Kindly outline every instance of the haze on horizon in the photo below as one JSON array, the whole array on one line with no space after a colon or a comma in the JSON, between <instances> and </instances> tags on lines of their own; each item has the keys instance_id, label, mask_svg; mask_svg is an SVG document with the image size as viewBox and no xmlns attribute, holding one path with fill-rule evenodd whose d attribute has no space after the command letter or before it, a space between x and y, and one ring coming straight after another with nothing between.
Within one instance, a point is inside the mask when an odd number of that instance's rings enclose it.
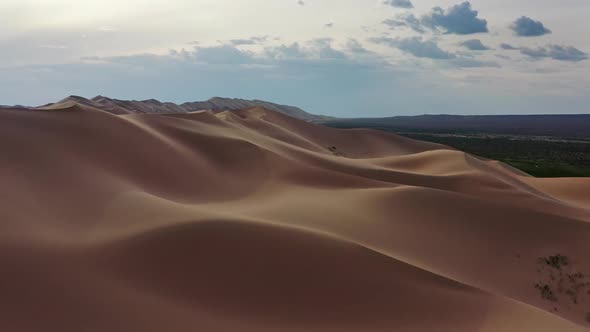
<instances>
[{"instance_id":1,"label":"haze on horizon","mask_svg":"<svg viewBox=\"0 0 590 332\"><path fill-rule=\"evenodd\" d=\"M588 113L590 101L590 40L588 36L590 4L587 0L524 0L520 1L496 0L450 1L410 0L277 0L273 1L251 0L170 0L130 1L3 0L0 5L0 104L38 105L53 102L72 94L91 97L99 94L121 99L156 99L175 102L201 100L216 96L266 100L300 107L312 113L346 117L364 117L421 114L503 114Z\"/></svg>"}]
</instances>

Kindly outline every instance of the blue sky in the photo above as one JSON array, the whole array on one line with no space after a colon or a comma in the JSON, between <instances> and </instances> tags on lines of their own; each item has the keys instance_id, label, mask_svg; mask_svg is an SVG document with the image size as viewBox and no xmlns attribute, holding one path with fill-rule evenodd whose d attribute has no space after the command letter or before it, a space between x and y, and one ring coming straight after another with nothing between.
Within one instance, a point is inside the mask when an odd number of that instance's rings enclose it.
<instances>
[{"instance_id":1,"label":"blue sky","mask_svg":"<svg viewBox=\"0 0 590 332\"><path fill-rule=\"evenodd\" d=\"M74 1L58 0L3 0L0 6L0 104L38 105L58 100L70 94L92 97L99 94L122 99L155 99L177 102L200 100L215 96L261 99L298 106L310 112L335 116L360 117L423 114L485 114L590 113L590 39L585 32L590 31L590 3L586 0L485 0L461 1L397 0L199 0L101 0Z\"/></svg>"}]
</instances>

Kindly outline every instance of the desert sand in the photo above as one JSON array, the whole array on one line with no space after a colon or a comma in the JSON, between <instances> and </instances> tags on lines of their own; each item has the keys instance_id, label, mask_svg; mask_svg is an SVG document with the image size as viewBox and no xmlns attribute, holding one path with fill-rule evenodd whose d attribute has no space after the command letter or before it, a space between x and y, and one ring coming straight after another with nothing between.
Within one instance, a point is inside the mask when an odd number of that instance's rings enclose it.
<instances>
[{"instance_id":1,"label":"desert sand","mask_svg":"<svg viewBox=\"0 0 590 332\"><path fill-rule=\"evenodd\" d=\"M201 111L179 114L128 114L119 108L116 114L88 105L68 101L37 109L0 109L0 226L0 331L160 332L165 331L302 331L369 332L378 331L521 332L588 331L590 320L590 179L536 179L498 162L486 160L443 146L370 130L341 130L319 126L259 107L234 111Z\"/></svg>"}]
</instances>

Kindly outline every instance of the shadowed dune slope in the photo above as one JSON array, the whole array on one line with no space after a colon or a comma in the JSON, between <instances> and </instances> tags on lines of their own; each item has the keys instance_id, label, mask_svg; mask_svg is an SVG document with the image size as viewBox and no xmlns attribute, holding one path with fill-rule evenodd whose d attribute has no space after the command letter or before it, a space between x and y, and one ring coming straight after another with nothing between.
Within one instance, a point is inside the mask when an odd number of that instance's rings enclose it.
<instances>
[{"instance_id":1,"label":"shadowed dune slope","mask_svg":"<svg viewBox=\"0 0 590 332\"><path fill-rule=\"evenodd\" d=\"M370 130L341 130L319 126L262 108L170 114L129 114L102 109L72 100L40 109L0 109L0 198L0 265L0 328L4 331L221 331L363 331L522 332L587 331L590 324L590 179L536 179L495 161L486 160L443 146Z\"/></svg>"}]
</instances>

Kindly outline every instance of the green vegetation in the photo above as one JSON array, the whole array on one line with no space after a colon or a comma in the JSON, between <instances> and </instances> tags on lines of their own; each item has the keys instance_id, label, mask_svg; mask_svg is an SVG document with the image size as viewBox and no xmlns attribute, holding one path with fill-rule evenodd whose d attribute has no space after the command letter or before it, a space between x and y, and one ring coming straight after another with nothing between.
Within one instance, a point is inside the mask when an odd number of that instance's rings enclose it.
<instances>
[{"instance_id":1,"label":"green vegetation","mask_svg":"<svg viewBox=\"0 0 590 332\"><path fill-rule=\"evenodd\" d=\"M338 128L368 128L391 132L414 139L447 145L474 155L490 159L501 161L535 177L590 177L590 130L582 136L580 131L563 129L559 131L553 130L549 136L535 136L528 134L534 132L545 132L541 130L531 130L531 126L522 125L520 132L514 128L510 131L523 134L507 134L505 125L497 125L489 124L484 131L474 131L474 129L445 127L441 125L437 129L435 120L426 127L414 127L407 125L403 127L397 127L393 124L388 124L386 119L374 119L370 121L359 119L351 119L346 121L323 123L328 126ZM550 120L543 127L556 126ZM559 136L558 131L562 135L572 135L572 137ZM572 123L563 128L571 127Z\"/></svg>"},{"instance_id":2,"label":"green vegetation","mask_svg":"<svg viewBox=\"0 0 590 332\"><path fill-rule=\"evenodd\" d=\"M590 177L590 141L585 141L549 138L545 139L537 137L517 136L469 135L446 135L423 133L403 133L404 136L415 139L437 143L444 144L475 155L504 162L531 175L538 177Z\"/></svg>"},{"instance_id":3,"label":"green vegetation","mask_svg":"<svg viewBox=\"0 0 590 332\"><path fill-rule=\"evenodd\" d=\"M558 312L557 304L564 305L570 310L572 305L577 305L588 302L590 282L584 273L579 271L572 260L566 256L559 254L537 258L537 262L538 266L537 270L540 281L534 284L535 289L537 289L541 298L550 302L554 302L553 311ZM590 322L590 313L587 313L585 319Z\"/></svg>"},{"instance_id":4,"label":"green vegetation","mask_svg":"<svg viewBox=\"0 0 590 332\"><path fill-rule=\"evenodd\" d=\"M557 255L539 258L540 262L558 270L561 270L561 268L568 265L569 261L568 257L558 254Z\"/></svg>"},{"instance_id":5,"label":"green vegetation","mask_svg":"<svg viewBox=\"0 0 590 332\"><path fill-rule=\"evenodd\" d=\"M550 286L546 284L536 284L535 287L540 293L541 297L546 300L554 302L557 302L558 300Z\"/></svg>"}]
</instances>

